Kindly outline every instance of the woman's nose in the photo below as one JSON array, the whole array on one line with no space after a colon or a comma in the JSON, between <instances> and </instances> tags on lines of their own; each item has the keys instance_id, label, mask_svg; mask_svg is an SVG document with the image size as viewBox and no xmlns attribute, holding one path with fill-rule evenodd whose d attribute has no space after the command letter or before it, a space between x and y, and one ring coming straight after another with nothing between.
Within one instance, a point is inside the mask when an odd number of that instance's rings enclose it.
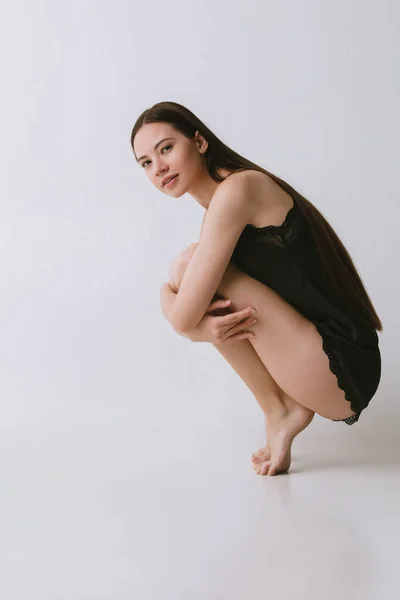
<instances>
[{"instance_id":1,"label":"woman's nose","mask_svg":"<svg viewBox=\"0 0 400 600\"><path fill-rule=\"evenodd\" d=\"M165 164L161 164L159 165L155 165L155 172L157 176L158 177L162 177L167 170L167 168Z\"/></svg>"}]
</instances>

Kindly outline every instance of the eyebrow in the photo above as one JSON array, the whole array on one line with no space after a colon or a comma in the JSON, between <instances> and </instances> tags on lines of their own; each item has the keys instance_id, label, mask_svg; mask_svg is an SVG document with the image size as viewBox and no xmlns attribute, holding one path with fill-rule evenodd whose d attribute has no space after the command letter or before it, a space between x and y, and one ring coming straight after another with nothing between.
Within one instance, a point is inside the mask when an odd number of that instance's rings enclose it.
<instances>
[{"instance_id":1,"label":"eyebrow","mask_svg":"<svg viewBox=\"0 0 400 600\"><path fill-rule=\"evenodd\" d=\"M157 143L154 147L155 151L156 150L158 146L162 143L167 140L173 140L176 138L168 137L166 138L164 138L157 142ZM138 162L144 158L148 157L146 156L148 155L144 155L137 159L137 163Z\"/></svg>"}]
</instances>

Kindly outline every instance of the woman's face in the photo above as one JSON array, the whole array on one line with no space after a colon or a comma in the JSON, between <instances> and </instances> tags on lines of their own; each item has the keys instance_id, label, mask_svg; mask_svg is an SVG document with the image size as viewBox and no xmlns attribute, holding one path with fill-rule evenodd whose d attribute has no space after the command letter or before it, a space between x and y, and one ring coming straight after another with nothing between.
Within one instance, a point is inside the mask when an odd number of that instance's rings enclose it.
<instances>
[{"instance_id":1,"label":"woman's face","mask_svg":"<svg viewBox=\"0 0 400 600\"><path fill-rule=\"evenodd\" d=\"M207 150L207 141L196 132L194 139L189 139L175 129L168 123L150 123L142 126L137 133L133 142L136 159L153 185L168 195L175 197L180 197L190 188L193 182L206 171L203 153ZM173 175L179 175L171 186L163 187L163 180Z\"/></svg>"}]
</instances>

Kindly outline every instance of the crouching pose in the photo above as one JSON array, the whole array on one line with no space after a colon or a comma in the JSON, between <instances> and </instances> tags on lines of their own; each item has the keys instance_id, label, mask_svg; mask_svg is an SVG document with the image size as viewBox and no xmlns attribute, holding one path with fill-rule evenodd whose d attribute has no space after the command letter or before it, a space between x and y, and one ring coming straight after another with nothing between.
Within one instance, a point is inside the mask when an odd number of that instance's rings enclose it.
<instances>
[{"instance_id":1,"label":"crouching pose","mask_svg":"<svg viewBox=\"0 0 400 600\"><path fill-rule=\"evenodd\" d=\"M231 150L184 106L171 102L162 102L145 111L138 119L132 131L131 142L135 157L152 184L173 200L189 193L205 210L199 242L192 244L178 255L169 266L169 281L162 286L160 294L162 312L177 332L191 340L211 343L233 368L254 395L264 414L267 438L265 446L252 455L253 468L260 475L272 475L288 471L291 460L291 449L294 438L310 424L315 413L332 420L354 425L375 394L381 378L381 360L377 331L382 331L382 325L353 262L348 252L329 223L315 206L284 181Z\"/></svg>"}]
</instances>

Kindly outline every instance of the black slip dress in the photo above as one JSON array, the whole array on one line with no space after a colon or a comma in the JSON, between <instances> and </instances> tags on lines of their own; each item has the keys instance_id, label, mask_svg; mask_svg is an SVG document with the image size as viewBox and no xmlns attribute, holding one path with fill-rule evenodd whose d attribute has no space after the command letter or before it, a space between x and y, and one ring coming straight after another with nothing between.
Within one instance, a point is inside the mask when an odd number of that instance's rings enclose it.
<instances>
[{"instance_id":1,"label":"black slip dress","mask_svg":"<svg viewBox=\"0 0 400 600\"><path fill-rule=\"evenodd\" d=\"M294 205L288 212L282 225L274 226L256 227L250 224L245 226L234 250L231 260L242 271L273 289L299 312L314 324L322 339L322 346L329 359L330 368L337 378L339 388L343 390L351 408L357 414L343 421L350 425L358 421L361 413L368 405L377 390L381 376L381 359L377 331L358 314L348 308L340 299L333 295L326 283L319 255L310 231L308 222L298 208L296 197L292 195Z\"/></svg>"}]
</instances>

